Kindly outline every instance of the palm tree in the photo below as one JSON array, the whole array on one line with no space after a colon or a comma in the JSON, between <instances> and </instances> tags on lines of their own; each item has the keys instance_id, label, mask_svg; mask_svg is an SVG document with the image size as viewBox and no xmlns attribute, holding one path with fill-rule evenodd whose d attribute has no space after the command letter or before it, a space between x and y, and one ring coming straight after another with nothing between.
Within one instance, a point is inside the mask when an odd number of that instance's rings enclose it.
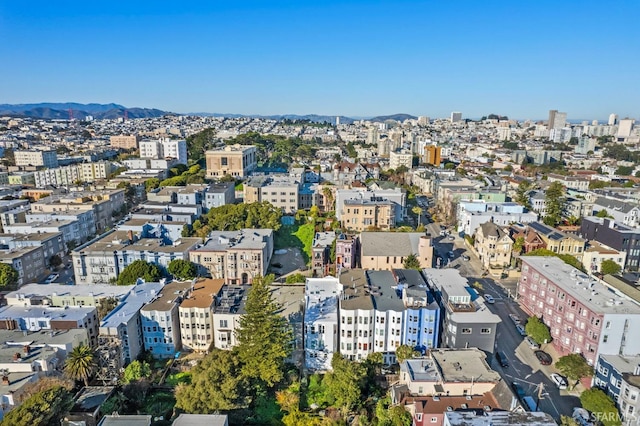
<instances>
[{"instance_id":1,"label":"palm tree","mask_svg":"<svg viewBox=\"0 0 640 426\"><path fill-rule=\"evenodd\" d=\"M65 364L65 374L70 378L76 380L83 380L86 387L89 385L89 380L96 368L96 359L94 351L91 347L85 345L81 345L73 348L67 357Z\"/></svg>"},{"instance_id":2,"label":"palm tree","mask_svg":"<svg viewBox=\"0 0 640 426\"><path fill-rule=\"evenodd\" d=\"M412 212L417 215L418 219L418 226L420 226L421 218L422 212L423 214L423 210L421 207L417 206L416 206L412 208Z\"/></svg>"}]
</instances>

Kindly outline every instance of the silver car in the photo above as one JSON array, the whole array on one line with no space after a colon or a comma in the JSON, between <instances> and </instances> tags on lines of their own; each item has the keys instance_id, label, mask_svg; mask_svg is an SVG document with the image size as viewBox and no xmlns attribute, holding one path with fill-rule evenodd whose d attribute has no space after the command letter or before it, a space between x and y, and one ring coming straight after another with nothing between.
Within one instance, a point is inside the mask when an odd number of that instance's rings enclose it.
<instances>
[{"instance_id":1,"label":"silver car","mask_svg":"<svg viewBox=\"0 0 640 426\"><path fill-rule=\"evenodd\" d=\"M529 347L530 348L534 350L539 350L540 348L540 346L530 337L528 336L524 339L525 341Z\"/></svg>"}]
</instances>

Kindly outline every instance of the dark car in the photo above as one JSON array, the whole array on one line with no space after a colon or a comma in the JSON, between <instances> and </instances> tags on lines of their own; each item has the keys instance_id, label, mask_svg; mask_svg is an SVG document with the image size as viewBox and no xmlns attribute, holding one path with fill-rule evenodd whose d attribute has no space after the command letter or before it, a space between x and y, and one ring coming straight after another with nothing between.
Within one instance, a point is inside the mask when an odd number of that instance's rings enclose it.
<instances>
[{"instance_id":1,"label":"dark car","mask_svg":"<svg viewBox=\"0 0 640 426\"><path fill-rule=\"evenodd\" d=\"M507 368L509 365L508 360L504 352L499 351L497 352L496 353L496 358L498 362L503 368Z\"/></svg>"},{"instance_id":2,"label":"dark car","mask_svg":"<svg viewBox=\"0 0 640 426\"><path fill-rule=\"evenodd\" d=\"M280 263L279 263L275 262L277 263L272 263L271 266L275 268L281 268L284 266Z\"/></svg>"},{"instance_id":3,"label":"dark car","mask_svg":"<svg viewBox=\"0 0 640 426\"><path fill-rule=\"evenodd\" d=\"M536 357L542 365L551 365L552 361L552 357L547 353L541 350L538 350L534 352Z\"/></svg>"}]
</instances>

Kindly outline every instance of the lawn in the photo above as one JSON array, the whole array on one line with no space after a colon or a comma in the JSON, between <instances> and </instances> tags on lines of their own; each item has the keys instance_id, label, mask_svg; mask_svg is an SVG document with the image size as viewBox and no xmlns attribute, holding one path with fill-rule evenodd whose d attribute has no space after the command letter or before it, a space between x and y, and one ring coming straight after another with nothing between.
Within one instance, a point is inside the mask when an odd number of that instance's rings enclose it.
<instances>
[{"instance_id":1,"label":"lawn","mask_svg":"<svg viewBox=\"0 0 640 426\"><path fill-rule=\"evenodd\" d=\"M296 247L301 249L306 264L311 257L311 248L315 232L315 228L313 223L308 223L303 225L287 225L283 226L276 232L275 241L275 250L284 249Z\"/></svg>"}]
</instances>

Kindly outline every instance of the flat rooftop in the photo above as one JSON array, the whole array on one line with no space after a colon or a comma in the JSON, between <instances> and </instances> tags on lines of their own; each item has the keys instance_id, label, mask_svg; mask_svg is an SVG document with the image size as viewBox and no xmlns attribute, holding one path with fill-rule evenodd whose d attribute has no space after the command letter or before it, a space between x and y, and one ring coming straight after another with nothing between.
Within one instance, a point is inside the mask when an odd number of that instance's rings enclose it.
<instances>
[{"instance_id":1,"label":"flat rooftop","mask_svg":"<svg viewBox=\"0 0 640 426\"><path fill-rule=\"evenodd\" d=\"M43 232L45 233L21 234L0 234L0 242L5 241L45 241L58 236L62 236L62 232Z\"/></svg>"},{"instance_id":2,"label":"flat rooftop","mask_svg":"<svg viewBox=\"0 0 640 426\"><path fill-rule=\"evenodd\" d=\"M214 309L214 314L233 314L242 315L246 313L245 309L245 305L247 294L251 286L247 285L225 285L222 289L217 305Z\"/></svg>"},{"instance_id":3,"label":"flat rooftop","mask_svg":"<svg viewBox=\"0 0 640 426\"><path fill-rule=\"evenodd\" d=\"M17 330L0 330L0 342L6 345L19 347L21 348L26 345L33 347L56 346L64 346L68 344L74 344L80 340L84 340L88 338L87 329L70 329L68 330L47 330L32 332Z\"/></svg>"},{"instance_id":4,"label":"flat rooftop","mask_svg":"<svg viewBox=\"0 0 640 426\"><path fill-rule=\"evenodd\" d=\"M640 306L629 298L600 283L595 279L590 277L556 257L542 256L522 256L523 265L528 265L568 294L595 313L626 314L640 314Z\"/></svg>"},{"instance_id":5,"label":"flat rooftop","mask_svg":"<svg viewBox=\"0 0 640 426\"><path fill-rule=\"evenodd\" d=\"M237 231L215 231L211 233L208 241L200 248L195 251L226 251L230 249L238 250L243 249L262 249L266 243L266 239L273 238L273 230L269 229L244 229Z\"/></svg>"},{"instance_id":6,"label":"flat rooftop","mask_svg":"<svg viewBox=\"0 0 640 426\"><path fill-rule=\"evenodd\" d=\"M174 281L164 286L161 291L155 299L145 305L140 309L143 311L167 311L172 310L175 304L179 303L192 286L192 281Z\"/></svg>"},{"instance_id":7,"label":"flat rooftop","mask_svg":"<svg viewBox=\"0 0 640 426\"><path fill-rule=\"evenodd\" d=\"M496 382L502 379L500 375L489 367L486 361L486 356L483 351L473 348L471 349L442 350L432 350L431 356L438 365L442 373L444 382L469 382L472 380L476 382Z\"/></svg>"},{"instance_id":8,"label":"flat rooftop","mask_svg":"<svg viewBox=\"0 0 640 426\"><path fill-rule=\"evenodd\" d=\"M149 238L143 238L136 240L130 245L128 231L124 230L119 230L108 234L102 238L86 246L76 249L75 252L110 252L123 250L132 251L146 251L170 253L185 252L195 245L201 242L201 238L189 237L184 237L177 240L172 244L164 244L161 239Z\"/></svg>"},{"instance_id":9,"label":"flat rooftop","mask_svg":"<svg viewBox=\"0 0 640 426\"><path fill-rule=\"evenodd\" d=\"M468 282L466 278L462 277L457 269L449 268L443 268L439 269L435 268L424 268L423 272L432 287L438 290L444 290L449 297L469 297L470 295L467 289L468 285Z\"/></svg>"},{"instance_id":10,"label":"flat rooftop","mask_svg":"<svg viewBox=\"0 0 640 426\"><path fill-rule=\"evenodd\" d=\"M624 356L616 354L614 355L609 355L601 354L598 356L617 369L619 373L633 373L638 365L640 365L640 356Z\"/></svg>"},{"instance_id":11,"label":"flat rooftop","mask_svg":"<svg viewBox=\"0 0 640 426\"><path fill-rule=\"evenodd\" d=\"M100 328L116 328L121 324L126 323L139 311L141 307L156 297L164 287L164 283L142 283L134 286L124 297L120 304L101 321Z\"/></svg>"},{"instance_id":12,"label":"flat rooftop","mask_svg":"<svg viewBox=\"0 0 640 426\"><path fill-rule=\"evenodd\" d=\"M557 426L557 424L549 414L542 412L522 412L500 411L492 411L479 415L474 412L456 411L452 412L444 412L447 419L447 424L453 426L484 426L488 425L495 426L509 426L516 425L539 426Z\"/></svg>"},{"instance_id":13,"label":"flat rooftop","mask_svg":"<svg viewBox=\"0 0 640 426\"><path fill-rule=\"evenodd\" d=\"M272 296L277 303L282 307L278 312L282 317L293 319L298 319L301 323L302 319L302 314L304 310L304 299L305 287L301 285L272 285L270 288Z\"/></svg>"},{"instance_id":14,"label":"flat rooftop","mask_svg":"<svg viewBox=\"0 0 640 426\"><path fill-rule=\"evenodd\" d=\"M418 253L419 242L421 237L427 238L424 233L387 232L362 232L360 236L362 256L405 256Z\"/></svg>"},{"instance_id":15,"label":"flat rooftop","mask_svg":"<svg viewBox=\"0 0 640 426\"><path fill-rule=\"evenodd\" d=\"M134 286L123 286L99 284L91 285L66 285L53 283L51 284L29 284L22 286L19 290L8 293L5 297L8 299L29 299L33 297L40 297L44 296L49 297L83 297L92 296L97 298L108 297L115 297L119 298L128 293Z\"/></svg>"},{"instance_id":16,"label":"flat rooftop","mask_svg":"<svg viewBox=\"0 0 640 426\"><path fill-rule=\"evenodd\" d=\"M20 306L6 306L0 310L0 319L13 319L36 318L46 318L50 320L80 321L95 310L95 307L83 307L77 306L55 307L33 306L22 307Z\"/></svg>"}]
</instances>

